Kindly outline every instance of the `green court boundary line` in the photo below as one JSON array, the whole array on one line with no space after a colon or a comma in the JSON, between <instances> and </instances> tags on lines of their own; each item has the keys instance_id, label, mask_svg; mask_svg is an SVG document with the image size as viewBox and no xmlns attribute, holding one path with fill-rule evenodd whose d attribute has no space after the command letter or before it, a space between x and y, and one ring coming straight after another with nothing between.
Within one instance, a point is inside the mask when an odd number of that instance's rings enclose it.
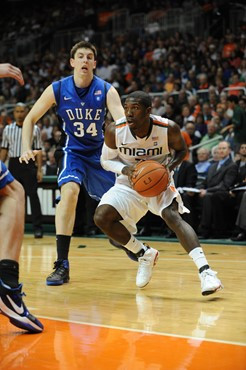
<instances>
[{"instance_id":1,"label":"green court boundary line","mask_svg":"<svg viewBox=\"0 0 246 370\"><path fill-rule=\"evenodd\" d=\"M245 246L246 248L246 241L239 242L233 241L229 239L199 239L200 243L203 244L227 245L236 246ZM176 238L167 238L160 236L153 236L143 237L140 236L136 237L140 240L164 242L164 243L173 242L179 243L178 239ZM55 235L55 226L52 224L45 224L43 228L44 230L44 234L51 235ZM92 237L88 237L83 235L79 236L80 235L73 236L71 237L76 238L92 238L105 239L109 239L103 234L99 234ZM33 233L33 229L31 224L26 224L25 227L25 233L27 234L31 234Z\"/></svg>"},{"instance_id":2,"label":"green court boundary line","mask_svg":"<svg viewBox=\"0 0 246 370\"><path fill-rule=\"evenodd\" d=\"M236 246L234 245L246 246L246 242L245 241L239 242L235 242L229 239L199 239L200 243L203 244L215 244L219 245L221 244L225 245L229 245ZM152 241L165 242L165 243L170 242L174 242L179 243L178 239L176 238L167 238L158 236L154 236L144 237L139 236L137 239L142 240ZM104 235L98 234L100 235L93 236L93 238L106 239L108 238Z\"/></svg>"}]
</instances>

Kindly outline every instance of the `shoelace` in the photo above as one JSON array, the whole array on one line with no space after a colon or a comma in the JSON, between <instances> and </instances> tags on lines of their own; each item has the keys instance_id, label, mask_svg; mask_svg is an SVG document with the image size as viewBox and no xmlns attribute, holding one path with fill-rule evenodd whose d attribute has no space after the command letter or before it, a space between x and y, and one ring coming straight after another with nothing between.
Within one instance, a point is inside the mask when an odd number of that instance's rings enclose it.
<instances>
[{"instance_id":1,"label":"shoelace","mask_svg":"<svg viewBox=\"0 0 246 370\"><path fill-rule=\"evenodd\" d=\"M140 266L143 265L148 265L150 262L150 257L145 257L147 256L143 257L145 256L139 258L139 262Z\"/></svg>"},{"instance_id":2,"label":"shoelace","mask_svg":"<svg viewBox=\"0 0 246 370\"><path fill-rule=\"evenodd\" d=\"M63 274L66 270L66 269L63 265L56 261L54 264L53 270L54 268L55 272L54 270L50 275L50 277L52 277L56 274L60 276L64 275Z\"/></svg>"},{"instance_id":3,"label":"shoelace","mask_svg":"<svg viewBox=\"0 0 246 370\"><path fill-rule=\"evenodd\" d=\"M217 272L209 269L205 270L201 273L201 277L203 275L206 275L213 276L217 274Z\"/></svg>"}]
</instances>

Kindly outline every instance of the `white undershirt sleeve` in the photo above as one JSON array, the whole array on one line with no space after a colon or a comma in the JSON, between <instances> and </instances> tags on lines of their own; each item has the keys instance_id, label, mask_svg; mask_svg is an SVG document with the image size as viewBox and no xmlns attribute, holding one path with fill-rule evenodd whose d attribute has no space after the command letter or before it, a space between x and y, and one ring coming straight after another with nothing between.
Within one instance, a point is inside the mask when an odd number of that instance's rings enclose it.
<instances>
[{"instance_id":1,"label":"white undershirt sleeve","mask_svg":"<svg viewBox=\"0 0 246 370\"><path fill-rule=\"evenodd\" d=\"M121 161L118 156L118 151L117 149L113 149L109 148L105 143L103 145L101 157L100 161L102 166L105 170L113 172L118 174L122 174L122 169L127 165L122 162Z\"/></svg>"}]
</instances>

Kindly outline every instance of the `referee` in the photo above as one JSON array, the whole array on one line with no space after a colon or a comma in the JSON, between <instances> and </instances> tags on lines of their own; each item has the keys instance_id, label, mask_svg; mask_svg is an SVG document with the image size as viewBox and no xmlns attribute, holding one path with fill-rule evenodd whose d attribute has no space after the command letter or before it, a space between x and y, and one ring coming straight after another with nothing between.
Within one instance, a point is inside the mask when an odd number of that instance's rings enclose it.
<instances>
[{"instance_id":1,"label":"referee","mask_svg":"<svg viewBox=\"0 0 246 370\"><path fill-rule=\"evenodd\" d=\"M3 131L0 159L4 162L9 158L9 169L15 179L19 181L23 185L26 196L29 196L30 201L34 234L34 238L43 238L42 217L41 208L37 190L37 183L42 181L42 152L40 151L36 157L37 167L35 161L30 161L28 164L19 162L19 158L21 153L22 126L28 111L27 106L23 103L17 103L14 109L14 116L15 122L12 123L6 126ZM36 124L34 130L33 149L41 150L41 141L40 130Z\"/></svg>"}]
</instances>

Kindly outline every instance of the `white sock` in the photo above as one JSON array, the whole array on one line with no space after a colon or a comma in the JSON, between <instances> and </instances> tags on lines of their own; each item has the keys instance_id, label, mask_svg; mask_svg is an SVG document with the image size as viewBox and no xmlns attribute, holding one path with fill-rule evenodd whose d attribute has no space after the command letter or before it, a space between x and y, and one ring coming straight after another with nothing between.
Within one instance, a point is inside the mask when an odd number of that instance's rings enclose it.
<instances>
[{"instance_id":1,"label":"white sock","mask_svg":"<svg viewBox=\"0 0 246 370\"><path fill-rule=\"evenodd\" d=\"M147 250L147 247L133 236L132 234L131 237L127 244L123 246L134 253L138 253L141 249Z\"/></svg>"},{"instance_id":2,"label":"white sock","mask_svg":"<svg viewBox=\"0 0 246 370\"><path fill-rule=\"evenodd\" d=\"M189 255L192 259L196 265L198 269L198 270L202 267L209 264L205 256L202 248L201 247L197 247L190 251Z\"/></svg>"}]
</instances>

